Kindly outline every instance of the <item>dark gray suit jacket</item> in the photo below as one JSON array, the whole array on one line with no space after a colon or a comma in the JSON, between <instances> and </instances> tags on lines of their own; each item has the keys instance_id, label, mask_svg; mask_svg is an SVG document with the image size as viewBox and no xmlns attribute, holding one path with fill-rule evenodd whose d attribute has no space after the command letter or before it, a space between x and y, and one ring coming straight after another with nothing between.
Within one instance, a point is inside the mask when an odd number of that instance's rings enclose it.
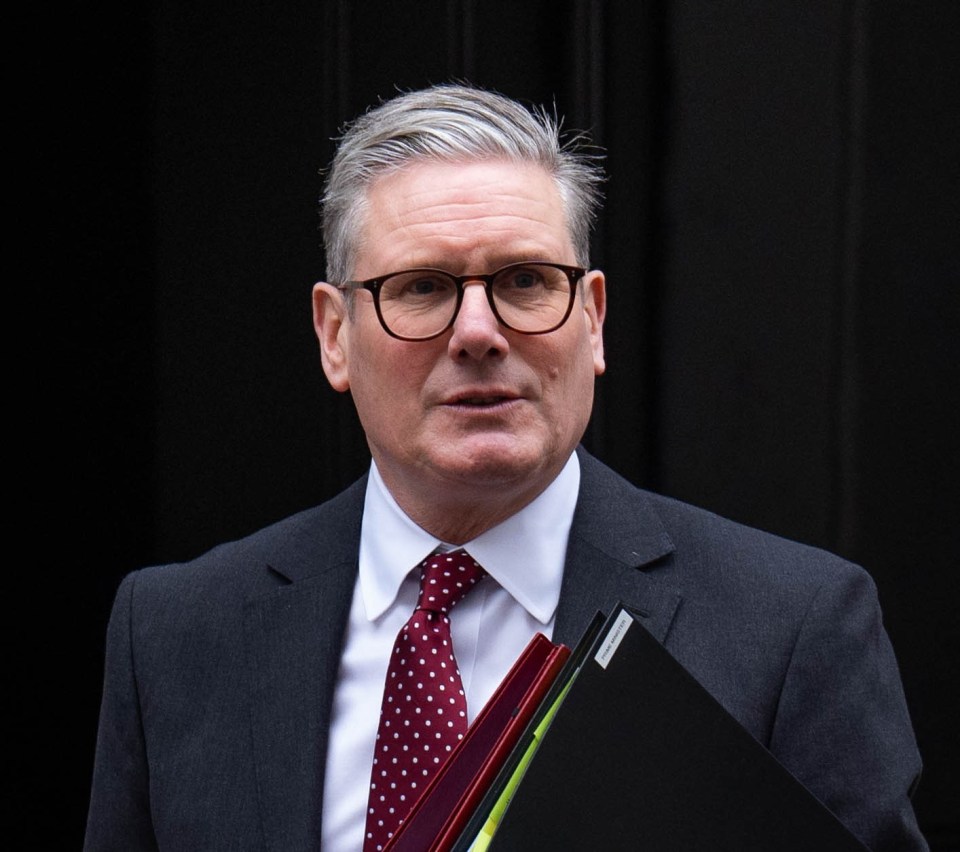
<instances>
[{"instance_id":1,"label":"dark gray suit jacket","mask_svg":"<svg viewBox=\"0 0 960 852\"><path fill-rule=\"evenodd\" d=\"M223 545L189 563L148 568L129 575L120 586L108 630L105 682L85 850L318 850L326 751L333 692L356 572L365 483L363 479L338 497L239 541ZM582 477L553 639L573 646L597 610L607 612L620 600L642 613L646 626L693 675L873 850L925 850L908 798L921 767L893 652L883 628L874 585L865 571L832 555L731 523L707 512L637 489L580 449Z\"/></svg>"}]
</instances>

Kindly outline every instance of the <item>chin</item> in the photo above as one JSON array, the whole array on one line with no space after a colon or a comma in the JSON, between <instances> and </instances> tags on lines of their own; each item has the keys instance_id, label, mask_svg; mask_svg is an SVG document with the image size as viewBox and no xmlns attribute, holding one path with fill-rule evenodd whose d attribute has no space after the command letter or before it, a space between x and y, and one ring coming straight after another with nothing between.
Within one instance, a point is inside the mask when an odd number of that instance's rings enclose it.
<instances>
[{"instance_id":1,"label":"chin","mask_svg":"<svg viewBox=\"0 0 960 852\"><path fill-rule=\"evenodd\" d=\"M549 452L541 446L526 445L514 438L468 442L464 445L456 443L449 445L441 456L434 460L436 469L445 473L448 478L469 484L505 486L511 483L527 481L543 468Z\"/></svg>"}]
</instances>

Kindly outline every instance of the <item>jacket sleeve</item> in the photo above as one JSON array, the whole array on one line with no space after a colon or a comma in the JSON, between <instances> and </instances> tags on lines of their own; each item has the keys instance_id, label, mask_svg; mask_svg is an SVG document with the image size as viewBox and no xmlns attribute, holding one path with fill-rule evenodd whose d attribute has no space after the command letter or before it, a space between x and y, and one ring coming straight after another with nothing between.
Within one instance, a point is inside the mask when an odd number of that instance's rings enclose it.
<instances>
[{"instance_id":1,"label":"jacket sleeve","mask_svg":"<svg viewBox=\"0 0 960 852\"><path fill-rule=\"evenodd\" d=\"M809 607L797 635L778 706L770 749L874 852L925 850L929 849L918 828L910 799L921 773L921 763L892 647L884 628L875 586L867 573L849 564L821 587Z\"/></svg>"},{"instance_id":2,"label":"jacket sleeve","mask_svg":"<svg viewBox=\"0 0 960 852\"><path fill-rule=\"evenodd\" d=\"M140 714L136 672L132 641L132 602L136 574L125 577L118 590L107 630L104 682L90 801L84 846L85 852L105 852L112 850L131 852L157 849L150 812L148 763Z\"/></svg>"}]
</instances>

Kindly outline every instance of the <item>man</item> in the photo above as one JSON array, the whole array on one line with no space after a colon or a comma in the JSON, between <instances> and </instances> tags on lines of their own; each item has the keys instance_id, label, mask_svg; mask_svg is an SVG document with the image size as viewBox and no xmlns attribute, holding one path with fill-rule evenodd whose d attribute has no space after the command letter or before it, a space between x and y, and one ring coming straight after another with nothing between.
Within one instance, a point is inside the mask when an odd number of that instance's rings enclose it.
<instances>
[{"instance_id":1,"label":"man","mask_svg":"<svg viewBox=\"0 0 960 852\"><path fill-rule=\"evenodd\" d=\"M108 633L107 668L86 849L323 849L328 851L365 849L371 771L390 652L418 597L417 566L432 554L463 548L487 573L448 619L471 721L535 632L573 646L595 613L621 601L643 612L652 634L871 849L924 849L908 799L921 768L898 674L870 579L862 570L824 552L787 542L635 488L577 447L590 417L594 380L604 369L605 279L588 262L589 229L598 201L599 173L590 157L560 145L556 123L501 96L463 86L442 86L402 95L361 116L344 135L327 180L323 218L329 282L315 285L313 304L323 368L334 389L351 392L372 453L370 474L330 502L184 564L146 569L127 576L119 590Z\"/></svg>"}]
</instances>

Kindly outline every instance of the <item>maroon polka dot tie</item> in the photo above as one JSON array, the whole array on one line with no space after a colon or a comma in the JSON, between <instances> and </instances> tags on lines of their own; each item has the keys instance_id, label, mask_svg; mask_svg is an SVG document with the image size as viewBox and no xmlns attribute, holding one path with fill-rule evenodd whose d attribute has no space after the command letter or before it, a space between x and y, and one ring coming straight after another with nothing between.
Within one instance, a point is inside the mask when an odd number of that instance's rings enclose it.
<instances>
[{"instance_id":1,"label":"maroon polka dot tie","mask_svg":"<svg viewBox=\"0 0 960 852\"><path fill-rule=\"evenodd\" d=\"M460 675L453 652L448 613L486 573L463 549L447 553L430 555L421 565L420 594L414 613L398 634L387 672L371 777L364 847L364 852L375 852L384 848L424 788L467 729L467 706Z\"/></svg>"}]
</instances>

